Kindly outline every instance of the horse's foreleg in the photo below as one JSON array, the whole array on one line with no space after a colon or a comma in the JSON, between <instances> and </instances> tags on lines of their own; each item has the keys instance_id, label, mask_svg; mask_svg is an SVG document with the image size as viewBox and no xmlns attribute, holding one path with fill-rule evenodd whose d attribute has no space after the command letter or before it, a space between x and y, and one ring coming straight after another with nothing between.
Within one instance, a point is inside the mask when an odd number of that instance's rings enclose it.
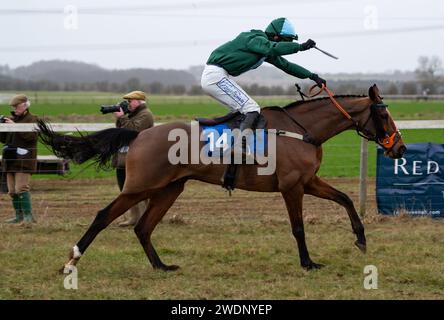
<instances>
[{"instance_id":1,"label":"horse's foreleg","mask_svg":"<svg viewBox=\"0 0 444 320\"><path fill-rule=\"evenodd\" d=\"M148 207L136 226L134 230L148 258L154 269L161 269L165 271L172 271L178 269L179 267L175 265L165 265L159 257L151 241L151 234L155 228L183 190L185 181L177 181L170 184L161 190L152 195L149 202Z\"/></svg>"},{"instance_id":2,"label":"horse's foreleg","mask_svg":"<svg viewBox=\"0 0 444 320\"><path fill-rule=\"evenodd\" d=\"M314 263L311 259L306 245L304 228L302 212L302 206L304 191L303 193L303 189L299 184L292 189L282 193L284 198L289 215L293 234L297 242L299 253L301 266L307 270L320 268L324 265Z\"/></svg>"},{"instance_id":3,"label":"horse's foreleg","mask_svg":"<svg viewBox=\"0 0 444 320\"><path fill-rule=\"evenodd\" d=\"M109 224L141 200L146 198L146 193L139 193L137 194L121 194L111 203L105 208L99 211L89 228L80 240L71 250L69 260L63 270L72 266L76 265L80 258L87 248L95 238L99 232L106 228Z\"/></svg>"},{"instance_id":4,"label":"horse's foreleg","mask_svg":"<svg viewBox=\"0 0 444 320\"><path fill-rule=\"evenodd\" d=\"M349 216L351 223L353 231L357 235L357 240L355 244L361 251L365 253L366 249L366 240L365 236L364 227L354 207L352 200L344 193L334 188L318 177L315 177L309 184L305 186L305 193L321 198L331 200L337 203L345 208Z\"/></svg>"}]
</instances>

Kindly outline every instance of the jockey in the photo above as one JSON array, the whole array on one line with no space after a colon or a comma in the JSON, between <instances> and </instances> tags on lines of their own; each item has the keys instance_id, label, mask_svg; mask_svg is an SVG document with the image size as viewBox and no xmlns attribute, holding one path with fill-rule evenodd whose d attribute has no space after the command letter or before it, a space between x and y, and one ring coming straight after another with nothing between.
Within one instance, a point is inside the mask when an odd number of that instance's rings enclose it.
<instances>
[{"instance_id":1,"label":"jockey","mask_svg":"<svg viewBox=\"0 0 444 320\"><path fill-rule=\"evenodd\" d=\"M221 103L229 107L232 112L238 111L245 115L239 130L249 129L253 130L260 113L260 106L229 76L237 76L249 70L257 68L265 61L289 74L302 79L309 78L314 81L321 87L326 81L317 75L298 65L290 62L281 56L312 49L317 44L311 39L301 44L294 42L298 37L291 22L286 18L278 18L271 22L265 31L255 30L240 33L235 39L222 45L212 52L207 62L201 78L201 85L203 90Z\"/></svg>"}]
</instances>

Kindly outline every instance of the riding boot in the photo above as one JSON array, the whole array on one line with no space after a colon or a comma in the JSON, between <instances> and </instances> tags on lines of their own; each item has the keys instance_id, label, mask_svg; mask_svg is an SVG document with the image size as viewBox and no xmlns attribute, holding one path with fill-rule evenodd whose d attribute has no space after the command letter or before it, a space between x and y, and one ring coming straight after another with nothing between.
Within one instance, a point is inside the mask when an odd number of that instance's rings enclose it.
<instances>
[{"instance_id":1,"label":"riding boot","mask_svg":"<svg viewBox=\"0 0 444 320\"><path fill-rule=\"evenodd\" d=\"M31 196L30 192L24 192L19 194L19 198L21 202L21 208L23 213L24 219L23 221L26 223L30 223L35 222L32 212Z\"/></svg>"},{"instance_id":2,"label":"riding boot","mask_svg":"<svg viewBox=\"0 0 444 320\"><path fill-rule=\"evenodd\" d=\"M19 223L23 221L23 213L21 210L21 206L18 194L13 194L12 198L12 202L15 212L15 218L12 218L5 221L5 223L14 224Z\"/></svg>"},{"instance_id":3,"label":"riding boot","mask_svg":"<svg viewBox=\"0 0 444 320\"><path fill-rule=\"evenodd\" d=\"M244 130L254 130L256 122L260 115L260 113L256 111L252 112L245 113L245 119L241 122L239 130L241 134L237 138L234 145L234 149L238 152L241 151L242 157L248 157L250 158L255 156L253 150L249 150L247 146L247 142L248 142L251 134L254 134L251 132L246 135L242 135L244 132ZM241 150L237 149L241 147Z\"/></svg>"}]
</instances>

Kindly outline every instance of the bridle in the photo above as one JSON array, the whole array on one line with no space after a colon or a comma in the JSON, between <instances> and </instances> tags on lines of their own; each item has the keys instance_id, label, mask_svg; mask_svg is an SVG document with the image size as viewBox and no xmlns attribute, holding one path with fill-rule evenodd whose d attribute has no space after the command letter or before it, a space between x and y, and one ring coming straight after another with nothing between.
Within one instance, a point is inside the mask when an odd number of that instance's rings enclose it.
<instances>
[{"instance_id":1,"label":"bridle","mask_svg":"<svg viewBox=\"0 0 444 320\"><path fill-rule=\"evenodd\" d=\"M371 112L367 120L361 125L340 105L334 97L333 92L327 88L323 83L322 86L318 92L312 94L313 89L317 87L317 85L312 86L309 90L309 97L314 97L318 95L323 91L325 91L333 104L344 116L352 122L355 128L358 135L364 138L369 141L373 141L378 144L382 147L388 152L392 149L401 138L401 134L395 124L395 129L393 133L389 135L386 131L383 138L379 138L377 133L372 135L366 128L369 121L372 117L375 121L375 110L379 108L387 109L385 108L389 107L381 101L381 102L374 103L370 106Z\"/></svg>"}]
</instances>

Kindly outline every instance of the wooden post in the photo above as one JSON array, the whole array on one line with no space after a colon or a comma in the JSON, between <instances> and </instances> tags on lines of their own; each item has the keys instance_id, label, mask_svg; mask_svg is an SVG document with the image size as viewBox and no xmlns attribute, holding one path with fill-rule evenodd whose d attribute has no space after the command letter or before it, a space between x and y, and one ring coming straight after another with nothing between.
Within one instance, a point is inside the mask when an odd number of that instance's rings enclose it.
<instances>
[{"instance_id":1,"label":"wooden post","mask_svg":"<svg viewBox=\"0 0 444 320\"><path fill-rule=\"evenodd\" d=\"M362 137L361 141L360 162L360 175L359 198L359 213L361 217L364 217L366 212L367 187L368 160L368 141Z\"/></svg>"}]
</instances>

